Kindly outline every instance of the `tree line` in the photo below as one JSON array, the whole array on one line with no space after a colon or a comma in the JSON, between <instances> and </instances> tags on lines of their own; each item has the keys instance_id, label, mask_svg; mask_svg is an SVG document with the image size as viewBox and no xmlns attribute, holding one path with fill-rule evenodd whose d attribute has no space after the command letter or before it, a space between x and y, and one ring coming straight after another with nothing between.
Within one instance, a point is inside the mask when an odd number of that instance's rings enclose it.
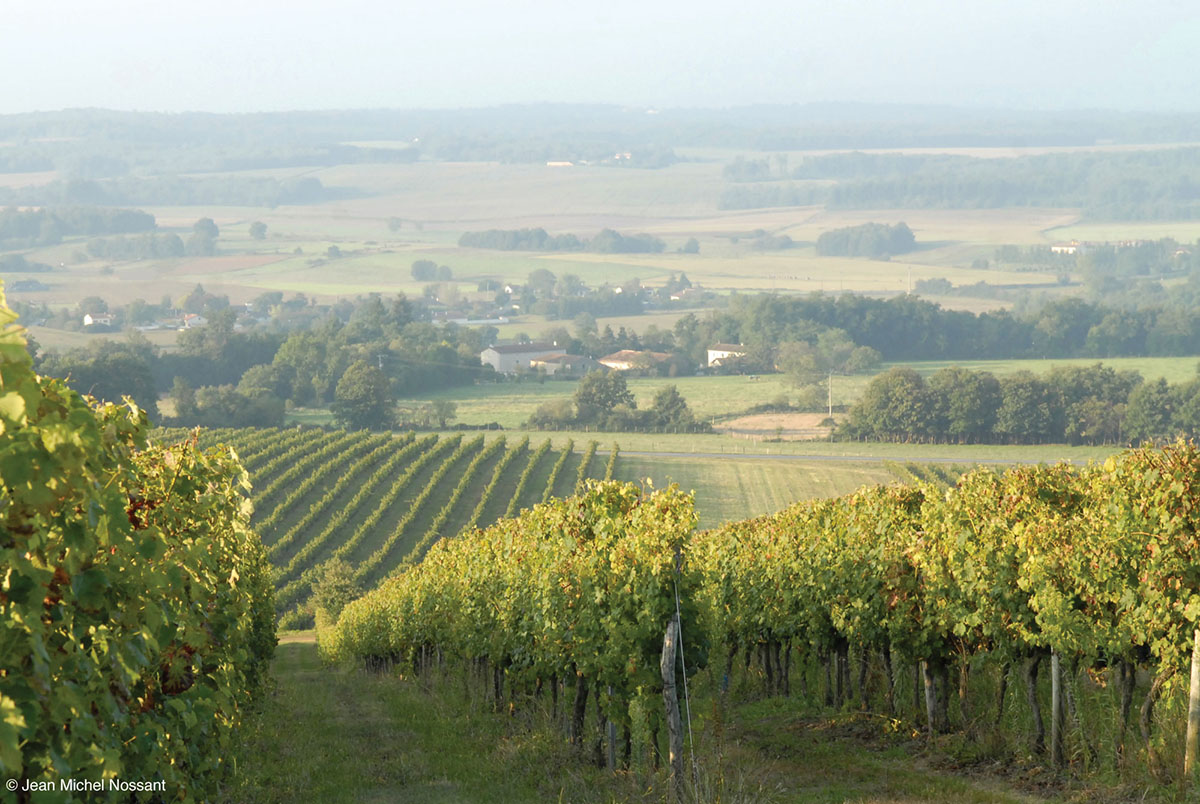
<instances>
[{"instance_id":1,"label":"tree line","mask_svg":"<svg viewBox=\"0 0 1200 804\"><path fill-rule=\"evenodd\" d=\"M906 224L902 222L892 225L871 222L855 226L835 229L823 232L816 241L816 253L823 256L846 256L882 259L912 251L916 246L915 236Z\"/></svg>"},{"instance_id":2,"label":"tree line","mask_svg":"<svg viewBox=\"0 0 1200 804\"><path fill-rule=\"evenodd\" d=\"M742 343L764 352L799 333L807 334L814 324L843 330L857 343L877 350L884 361L1145 356L1182 356L1200 354L1200 310L1166 307L1120 310L1076 298L1053 301L1029 313L1019 315L1005 310L977 313L947 309L909 294L881 300L852 294L834 296L817 293L798 298L764 294L733 296L726 310L684 325L697 327L713 341Z\"/></svg>"},{"instance_id":3,"label":"tree line","mask_svg":"<svg viewBox=\"0 0 1200 804\"><path fill-rule=\"evenodd\" d=\"M620 432L711 432L711 427L707 422L697 421L688 404L675 385L665 386L656 393L649 408L639 409L636 401L629 389L623 372L596 370L585 375L580 381L572 399L548 402L540 405L528 421L528 425L540 429L589 429Z\"/></svg>"},{"instance_id":4,"label":"tree line","mask_svg":"<svg viewBox=\"0 0 1200 804\"><path fill-rule=\"evenodd\" d=\"M155 216L140 210L107 208L98 206L59 206L51 208L25 209L9 206L0 210L0 249L16 249L58 245L65 237L152 232L156 227Z\"/></svg>"},{"instance_id":5,"label":"tree line","mask_svg":"<svg viewBox=\"0 0 1200 804\"><path fill-rule=\"evenodd\" d=\"M744 182L727 187L720 196L719 207L729 209L820 204L840 209L901 208L913 209L936 208L966 209L1035 206L1080 208L1092 219L1191 219L1200 216L1200 148L1182 147L1156 150L1116 152L1076 152L997 159L960 156L845 153L809 157L787 174L788 182L762 180L778 178L779 172L743 168L732 173Z\"/></svg>"},{"instance_id":6,"label":"tree line","mask_svg":"<svg viewBox=\"0 0 1200 804\"><path fill-rule=\"evenodd\" d=\"M531 251L590 251L600 253L661 253L665 248L665 243L659 238L646 234L625 234L606 228L589 240L584 240L573 234L551 235L539 227L515 230L465 231L458 240L458 245L463 247Z\"/></svg>"},{"instance_id":7,"label":"tree line","mask_svg":"<svg viewBox=\"0 0 1200 804\"><path fill-rule=\"evenodd\" d=\"M67 378L72 388L112 402L130 395L144 410L155 411L159 395L169 394L176 414L158 418L164 424L227 426L272 426L281 424L286 407L353 407L352 397L380 400L368 418L354 418L353 426L387 427L395 423L394 399L494 377L491 368L480 366L479 353L494 337L491 331L430 324L425 307L402 296L386 302L376 296L321 311L311 311L303 300L299 312L279 294L266 294L251 308L229 306L228 298L211 296L200 289L179 302L204 311L206 324L179 332L176 350L162 352L137 331L122 340L102 340L85 347L56 351L35 350L38 370L47 375ZM297 312L308 315L293 321L294 331L265 326L238 328L239 316L268 312L266 308L278 311L277 324L283 325ZM339 385L351 368L359 364L344 387L339 398ZM138 314L161 308L142 302Z\"/></svg>"},{"instance_id":8,"label":"tree line","mask_svg":"<svg viewBox=\"0 0 1200 804\"><path fill-rule=\"evenodd\" d=\"M1100 444L1126 444L1200 435L1200 378L1172 385L1160 378L1147 384L1136 371L1120 371L1098 364L1086 367L1056 367L1042 377L1023 370L997 378L989 372L950 366L926 378L910 368L896 367L872 379L859 402L855 404L837 434L846 439L915 442L1037 444L1041 443Z\"/></svg>"},{"instance_id":9,"label":"tree line","mask_svg":"<svg viewBox=\"0 0 1200 804\"><path fill-rule=\"evenodd\" d=\"M57 180L44 185L0 188L0 204L13 205L60 206L83 205L96 207L138 205L152 206L169 205L175 206L220 205L271 207L287 204L309 204L340 197L338 193L323 186L319 179L309 176L279 180L267 177L233 176L188 177L173 175L148 176L133 176L99 179L75 179Z\"/></svg>"}]
</instances>

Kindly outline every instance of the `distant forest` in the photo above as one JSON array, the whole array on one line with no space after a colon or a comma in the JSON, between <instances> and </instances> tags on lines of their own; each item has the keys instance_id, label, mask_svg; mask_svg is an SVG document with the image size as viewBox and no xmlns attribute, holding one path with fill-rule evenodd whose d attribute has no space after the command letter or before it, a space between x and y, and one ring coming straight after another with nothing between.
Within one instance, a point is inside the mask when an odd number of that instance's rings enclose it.
<instances>
[{"instance_id":1,"label":"distant forest","mask_svg":"<svg viewBox=\"0 0 1200 804\"><path fill-rule=\"evenodd\" d=\"M574 161L625 168L656 169L680 161L682 148L717 148L755 151L953 147L1086 146L1102 143L1134 144L1200 142L1200 115L1090 112L1024 112L858 104L745 107L721 110L643 109L608 106L550 104L461 110L286 112L236 115L147 113L86 110L0 115L0 173L59 172L61 181L0 191L0 204L232 204L266 206L324 201L330 194L315 178L285 181L261 177L201 176L239 171L424 160L526 163ZM963 157L844 154L808 159L791 170L750 160L726 175L733 183L720 200L728 208L824 203L834 206L981 207L1032 205L1082 207L1095 217L1152 218L1194 216L1200 208L1196 148L1147 152L1056 155L997 160Z\"/></svg>"},{"instance_id":2,"label":"distant forest","mask_svg":"<svg viewBox=\"0 0 1200 804\"><path fill-rule=\"evenodd\" d=\"M980 158L961 156L846 153L809 157L790 171L777 160L734 160L724 173L732 183L721 195L719 205L724 209L817 205L843 209L886 208L920 209L925 208L973 209L1029 206L1081 208L1089 219L1151 220L1200 218L1200 147L1124 152L1080 152L1006 158Z\"/></svg>"},{"instance_id":3,"label":"distant forest","mask_svg":"<svg viewBox=\"0 0 1200 804\"><path fill-rule=\"evenodd\" d=\"M464 247L504 250L543 251L590 251L598 253L661 253L665 248L665 242L649 234L634 234L626 235L611 229L604 229L589 240L583 240L572 234L551 236L542 228L535 229L475 231L462 233L457 244Z\"/></svg>"}]
</instances>

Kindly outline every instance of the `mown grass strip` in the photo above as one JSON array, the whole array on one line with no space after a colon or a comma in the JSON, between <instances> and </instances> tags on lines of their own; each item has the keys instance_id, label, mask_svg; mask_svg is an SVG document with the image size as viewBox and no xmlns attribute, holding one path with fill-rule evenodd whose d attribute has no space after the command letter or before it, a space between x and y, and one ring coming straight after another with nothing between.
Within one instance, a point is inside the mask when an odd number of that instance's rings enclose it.
<instances>
[{"instance_id":1,"label":"mown grass strip","mask_svg":"<svg viewBox=\"0 0 1200 804\"><path fill-rule=\"evenodd\" d=\"M504 517L512 517L519 509L519 502L537 465L551 448L551 439L546 439L538 448L530 458L518 481L511 500L505 512Z\"/></svg>"},{"instance_id":2,"label":"mown grass strip","mask_svg":"<svg viewBox=\"0 0 1200 804\"><path fill-rule=\"evenodd\" d=\"M494 495L496 490L512 462L528 448L529 437L525 436L519 444L508 450L500 462L496 465L491 478L484 490L477 505L464 529L471 529L477 526L485 508L489 503Z\"/></svg>"}]
</instances>

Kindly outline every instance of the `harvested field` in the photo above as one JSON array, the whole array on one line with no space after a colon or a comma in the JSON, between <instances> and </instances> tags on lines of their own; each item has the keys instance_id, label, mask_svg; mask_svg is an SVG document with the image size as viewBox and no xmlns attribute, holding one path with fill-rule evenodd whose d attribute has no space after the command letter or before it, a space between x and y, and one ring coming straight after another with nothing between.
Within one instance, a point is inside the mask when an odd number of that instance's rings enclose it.
<instances>
[{"instance_id":1,"label":"harvested field","mask_svg":"<svg viewBox=\"0 0 1200 804\"><path fill-rule=\"evenodd\" d=\"M714 430L721 433L754 440L773 439L793 441L824 440L830 437L833 428L820 424L828 418L826 413L763 413L739 417L715 425Z\"/></svg>"}]
</instances>

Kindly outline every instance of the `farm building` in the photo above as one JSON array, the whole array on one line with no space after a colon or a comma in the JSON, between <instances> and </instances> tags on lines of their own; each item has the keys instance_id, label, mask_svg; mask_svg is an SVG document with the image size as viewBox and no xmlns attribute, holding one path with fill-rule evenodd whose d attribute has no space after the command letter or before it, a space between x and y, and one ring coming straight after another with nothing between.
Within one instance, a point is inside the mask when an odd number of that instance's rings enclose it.
<instances>
[{"instance_id":1,"label":"farm building","mask_svg":"<svg viewBox=\"0 0 1200 804\"><path fill-rule=\"evenodd\" d=\"M523 344L495 345L489 347L480 353L481 364L491 365L497 373L511 374L523 370L530 370L534 358L561 353L556 348L556 343L527 343Z\"/></svg>"},{"instance_id":2,"label":"farm building","mask_svg":"<svg viewBox=\"0 0 1200 804\"><path fill-rule=\"evenodd\" d=\"M548 376L581 376L602 367L599 362L585 356L562 353L554 353L540 356L531 360L531 367L536 370L544 370Z\"/></svg>"},{"instance_id":3,"label":"farm building","mask_svg":"<svg viewBox=\"0 0 1200 804\"><path fill-rule=\"evenodd\" d=\"M722 361L731 358L744 357L747 353L746 347L740 344L717 343L711 346L707 350L707 365L711 367L720 365Z\"/></svg>"}]
</instances>

